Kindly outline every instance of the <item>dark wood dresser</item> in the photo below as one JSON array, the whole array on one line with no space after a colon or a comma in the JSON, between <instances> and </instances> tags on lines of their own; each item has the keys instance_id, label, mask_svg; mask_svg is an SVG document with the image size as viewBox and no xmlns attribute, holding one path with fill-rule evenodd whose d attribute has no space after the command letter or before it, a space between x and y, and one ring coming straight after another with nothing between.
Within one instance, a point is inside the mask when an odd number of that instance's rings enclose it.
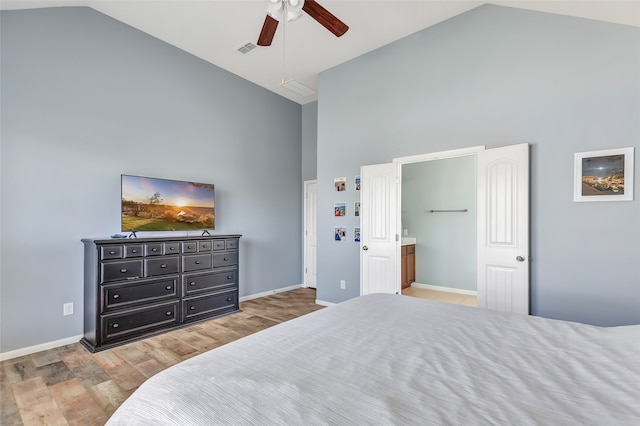
<instances>
[{"instance_id":1,"label":"dark wood dresser","mask_svg":"<svg viewBox=\"0 0 640 426\"><path fill-rule=\"evenodd\" d=\"M84 335L80 342L92 352L109 348L190 324L239 311L239 299L238 260L240 235L221 235L217 236L119 239L84 239Z\"/></svg>"}]
</instances>

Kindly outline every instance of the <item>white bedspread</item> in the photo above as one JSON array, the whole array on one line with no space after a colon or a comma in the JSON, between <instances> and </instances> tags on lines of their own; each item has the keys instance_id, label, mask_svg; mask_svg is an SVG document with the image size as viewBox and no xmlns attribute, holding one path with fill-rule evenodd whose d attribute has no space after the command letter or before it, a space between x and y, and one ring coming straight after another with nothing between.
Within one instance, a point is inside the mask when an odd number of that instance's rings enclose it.
<instances>
[{"instance_id":1,"label":"white bedspread","mask_svg":"<svg viewBox=\"0 0 640 426\"><path fill-rule=\"evenodd\" d=\"M108 425L338 425L640 425L640 325L605 328L528 316L501 313L395 295L374 294L360 297L273 327L180 363L150 378L115 412Z\"/></svg>"}]
</instances>

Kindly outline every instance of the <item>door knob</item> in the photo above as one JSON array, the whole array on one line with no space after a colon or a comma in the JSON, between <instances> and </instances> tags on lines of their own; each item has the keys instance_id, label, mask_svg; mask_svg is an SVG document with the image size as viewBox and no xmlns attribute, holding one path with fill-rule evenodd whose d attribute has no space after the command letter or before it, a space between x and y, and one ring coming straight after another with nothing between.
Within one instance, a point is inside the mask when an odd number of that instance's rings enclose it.
<instances>
[{"instance_id":1,"label":"door knob","mask_svg":"<svg viewBox=\"0 0 640 426\"><path fill-rule=\"evenodd\" d=\"M518 262L522 262L526 259L522 256L517 256L516 259Z\"/></svg>"},{"instance_id":2,"label":"door knob","mask_svg":"<svg viewBox=\"0 0 640 426\"><path fill-rule=\"evenodd\" d=\"M369 250L368 249L368 247L367 246L363 246L362 250L363 249L365 251Z\"/></svg>"}]
</instances>

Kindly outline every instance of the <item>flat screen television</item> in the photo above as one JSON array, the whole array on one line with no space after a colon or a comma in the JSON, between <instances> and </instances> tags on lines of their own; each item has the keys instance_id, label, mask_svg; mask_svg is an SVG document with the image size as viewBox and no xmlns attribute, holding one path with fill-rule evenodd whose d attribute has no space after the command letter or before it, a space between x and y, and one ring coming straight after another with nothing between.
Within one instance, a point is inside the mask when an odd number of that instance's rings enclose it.
<instances>
[{"instance_id":1,"label":"flat screen television","mask_svg":"<svg viewBox=\"0 0 640 426\"><path fill-rule=\"evenodd\" d=\"M215 229L215 189L213 184L173 180L157 178L127 175L122 174L121 179L121 230L134 232L143 231L178 231Z\"/></svg>"}]
</instances>

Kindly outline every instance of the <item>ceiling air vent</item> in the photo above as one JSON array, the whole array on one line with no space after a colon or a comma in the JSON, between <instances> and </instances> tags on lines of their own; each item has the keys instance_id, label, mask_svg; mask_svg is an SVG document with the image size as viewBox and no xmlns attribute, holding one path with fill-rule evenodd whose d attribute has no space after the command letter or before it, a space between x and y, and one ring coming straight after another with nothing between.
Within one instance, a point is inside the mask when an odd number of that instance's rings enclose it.
<instances>
[{"instance_id":1,"label":"ceiling air vent","mask_svg":"<svg viewBox=\"0 0 640 426\"><path fill-rule=\"evenodd\" d=\"M247 54L257 48L257 45L256 45L251 42L246 42L241 45L241 46L237 48L238 51L243 54Z\"/></svg>"}]
</instances>

